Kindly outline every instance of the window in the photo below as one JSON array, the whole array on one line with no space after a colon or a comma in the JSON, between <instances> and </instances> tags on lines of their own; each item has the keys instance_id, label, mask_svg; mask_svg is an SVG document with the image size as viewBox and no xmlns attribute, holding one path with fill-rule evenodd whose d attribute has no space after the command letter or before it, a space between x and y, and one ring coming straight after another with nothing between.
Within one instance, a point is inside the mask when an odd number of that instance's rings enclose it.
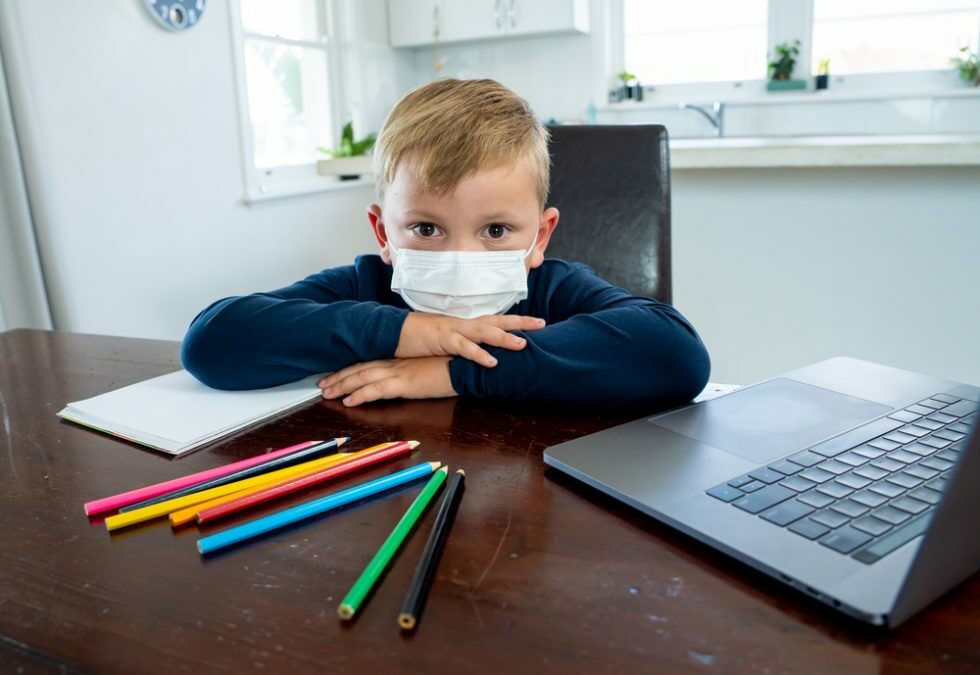
<instances>
[{"instance_id":1,"label":"window","mask_svg":"<svg viewBox=\"0 0 980 675\"><path fill-rule=\"evenodd\" d=\"M246 181L249 198L281 193L302 192L320 188L334 179L315 176L315 161L324 156L316 150L318 146L333 148L339 135L340 99L338 52L331 34L333 2L326 0L237 0L232 18L236 48Z\"/></svg>"},{"instance_id":2,"label":"window","mask_svg":"<svg viewBox=\"0 0 980 675\"><path fill-rule=\"evenodd\" d=\"M762 79L766 77L767 0L693 0L683 3L672 0L624 0L623 14L625 66L644 84L662 84Z\"/></svg>"},{"instance_id":3,"label":"window","mask_svg":"<svg viewBox=\"0 0 980 675\"><path fill-rule=\"evenodd\" d=\"M737 0L693 0L684 3L667 0L609 0L608 84L615 86L614 74L625 68L635 75L644 86L656 88L648 93L650 101L699 98L749 99L764 96L768 66L775 44L800 40L800 54L793 77L806 80L816 73L821 60L829 58L831 75L844 77L834 81L833 95L874 90L913 93L948 88L955 79L952 60L964 46L977 51L980 34L980 0Z\"/></svg>"},{"instance_id":4,"label":"window","mask_svg":"<svg viewBox=\"0 0 980 675\"><path fill-rule=\"evenodd\" d=\"M821 59L831 59L831 71L835 74L933 70L950 69L950 59L957 55L960 47L967 46L976 51L980 27L980 2L976 0L815 0L814 9L812 62L814 70Z\"/></svg>"}]
</instances>

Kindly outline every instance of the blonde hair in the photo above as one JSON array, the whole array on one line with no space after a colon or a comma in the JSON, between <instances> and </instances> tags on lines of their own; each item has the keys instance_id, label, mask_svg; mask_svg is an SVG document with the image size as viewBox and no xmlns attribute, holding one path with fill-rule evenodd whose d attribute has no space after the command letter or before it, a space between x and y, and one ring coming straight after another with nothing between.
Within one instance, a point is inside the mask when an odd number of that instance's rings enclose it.
<instances>
[{"instance_id":1,"label":"blonde hair","mask_svg":"<svg viewBox=\"0 0 980 675\"><path fill-rule=\"evenodd\" d=\"M491 79L463 80L447 78L434 81L410 91L393 107L382 127L374 149L374 168L379 199L383 199L385 191L391 183L400 164L409 159L411 168L423 191L444 194L452 191L464 177L478 170L505 166L525 158L536 181L536 187L542 208L547 198L550 178L549 134L525 101L505 86Z\"/></svg>"}]
</instances>

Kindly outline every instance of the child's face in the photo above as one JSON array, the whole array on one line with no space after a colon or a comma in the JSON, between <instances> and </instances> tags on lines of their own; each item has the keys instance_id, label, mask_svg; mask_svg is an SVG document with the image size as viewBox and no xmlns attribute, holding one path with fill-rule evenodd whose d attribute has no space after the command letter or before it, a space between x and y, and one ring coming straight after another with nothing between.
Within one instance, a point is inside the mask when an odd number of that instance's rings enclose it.
<instances>
[{"instance_id":1,"label":"child's face","mask_svg":"<svg viewBox=\"0 0 980 675\"><path fill-rule=\"evenodd\" d=\"M534 249L526 259L527 269L539 266L544 258L544 252L558 219L558 210L551 207L541 212L534 178L525 161L520 161L510 165L493 169L479 170L460 181L452 192L442 195L420 193L411 171L406 170L402 161L384 196L383 205L373 204L368 207L368 216L381 250L380 254L385 263L392 264L390 243L396 248L442 251L480 251L527 250L534 243Z\"/></svg>"}]
</instances>

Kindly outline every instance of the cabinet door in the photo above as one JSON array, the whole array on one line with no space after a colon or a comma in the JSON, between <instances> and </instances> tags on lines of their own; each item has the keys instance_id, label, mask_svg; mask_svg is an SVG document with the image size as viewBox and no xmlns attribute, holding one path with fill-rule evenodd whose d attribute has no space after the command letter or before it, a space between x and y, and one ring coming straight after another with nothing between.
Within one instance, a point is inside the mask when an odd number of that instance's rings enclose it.
<instances>
[{"instance_id":1,"label":"cabinet door","mask_svg":"<svg viewBox=\"0 0 980 675\"><path fill-rule=\"evenodd\" d=\"M388 0L389 32L391 47L419 47L432 45L437 21L442 30L444 24L444 0Z\"/></svg>"},{"instance_id":2,"label":"cabinet door","mask_svg":"<svg viewBox=\"0 0 980 675\"><path fill-rule=\"evenodd\" d=\"M515 36L519 35L549 33L587 33L589 29L587 0L503 0L505 20L508 33Z\"/></svg>"},{"instance_id":3,"label":"cabinet door","mask_svg":"<svg viewBox=\"0 0 980 675\"><path fill-rule=\"evenodd\" d=\"M497 38L506 35L507 23L507 0L441 0L445 7L444 20L444 30L440 37L442 42L447 43Z\"/></svg>"}]
</instances>

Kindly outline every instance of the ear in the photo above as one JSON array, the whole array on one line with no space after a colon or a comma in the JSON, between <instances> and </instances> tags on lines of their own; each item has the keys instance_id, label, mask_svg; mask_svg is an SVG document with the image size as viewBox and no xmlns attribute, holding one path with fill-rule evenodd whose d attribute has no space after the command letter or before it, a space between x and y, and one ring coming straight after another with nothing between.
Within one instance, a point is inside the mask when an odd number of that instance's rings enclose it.
<instances>
[{"instance_id":1,"label":"ear","mask_svg":"<svg viewBox=\"0 0 980 675\"><path fill-rule=\"evenodd\" d=\"M559 221L559 211L553 207L549 207L542 213L538 228L537 237L533 250L529 256L529 269L538 268L544 262L544 254L553 232Z\"/></svg>"},{"instance_id":2,"label":"ear","mask_svg":"<svg viewBox=\"0 0 980 675\"><path fill-rule=\"evenodd\" d=\"M380 205L376 204L370 204L367 209L367 214L369 222L377 242L380 248L380 255L383 261L387 264L392 264L390 250L388 246L388 238L385 226L382 220L382 211Z\"/></svg>"}]
</instances>

